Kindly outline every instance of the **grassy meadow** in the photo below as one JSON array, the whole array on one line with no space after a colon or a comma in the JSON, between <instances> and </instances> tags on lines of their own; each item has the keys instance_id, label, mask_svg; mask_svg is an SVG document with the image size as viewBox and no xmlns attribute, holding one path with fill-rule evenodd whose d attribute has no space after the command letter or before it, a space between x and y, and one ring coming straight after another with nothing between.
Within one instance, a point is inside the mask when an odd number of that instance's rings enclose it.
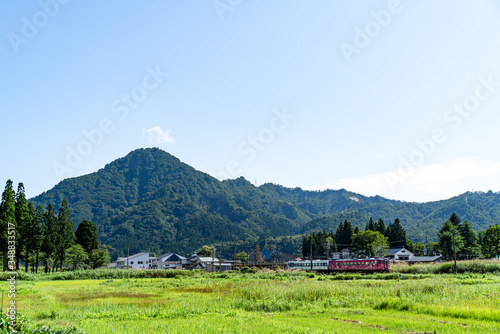
<instances>
[{"instance_id":1,"label":"grassy meadow","mask_svg":"<svg viewBox=\"0 0 500 334\"><path fill-rule=\"evenodd\" d=\"M47 325L54 329L61 329L71 325L84 333L378 333L500 333L500 274L491 273L465 272L457 276L432 273L430 268L400 266L394 273L367 275L354 274L322 275L299 272L276 271L241 273L170 272L168 277L146 277L162 275L154 272L131 272L127 278L120 277L123 273L108 271L41 275L34 277L29 275L18 281L16 301L20 312L34 325ZM7 282L2 281L0 287L4 295L3 310L7 307ZM78 280L79 276L96 275L100 278Z\"/></svg>"}]
</instances>

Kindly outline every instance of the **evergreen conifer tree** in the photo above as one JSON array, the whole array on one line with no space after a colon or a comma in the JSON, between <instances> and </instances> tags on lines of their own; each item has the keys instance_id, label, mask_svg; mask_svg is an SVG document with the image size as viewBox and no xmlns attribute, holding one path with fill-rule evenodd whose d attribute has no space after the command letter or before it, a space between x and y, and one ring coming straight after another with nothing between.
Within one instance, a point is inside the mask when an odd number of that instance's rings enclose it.
<instances>
[{"instance_id":1,"label":"evergreen conifer tree","mask_svg":"<svg viewBox=\"0 0 500 334\"><path fill-rule=\"evenodd\" d=\"M62 270L63 266L64 259L66 254L66 250L73 245L75 241L74 228L71 218L69 209L66 197L62 201L59 211L57 222L57 226L58 242L56 245L56 257L60 262L60 270Z\"/></svg>"},{"instance_id":2,"label":"evergreen conifer tree","mask_svg":"<svg viewBox=\"0 0 500 334\"><path fill-rule=\"evenodd\" d=\"M3 270L6 271L8 266L8 256L9 246L11 246L11 249L15 249L15 239L9 238L11 235L9 231L15 228L16 224L15 211L15 193L13 187L13 183L11 180L7 180L0 204L0 251L3 255ZM14 256L11 257L13 260Z\"/></svg>"},{"instance_id":3,"label":"evergreen conifer tree","mask_svg":"<svg viewBox=\"0 0 500 334\"><path fill-rule=\"evenodd\" d=\"M16 268L19 268L19 263L22 253L25 253L26 249L26 241L29 233L28 228L30 217L28 204L25 195L25 189L23 183L19 183L18 188L16 195L15 209L16 227L16 239L17 243L16 252Z\"/></svg>"}]
</instances>

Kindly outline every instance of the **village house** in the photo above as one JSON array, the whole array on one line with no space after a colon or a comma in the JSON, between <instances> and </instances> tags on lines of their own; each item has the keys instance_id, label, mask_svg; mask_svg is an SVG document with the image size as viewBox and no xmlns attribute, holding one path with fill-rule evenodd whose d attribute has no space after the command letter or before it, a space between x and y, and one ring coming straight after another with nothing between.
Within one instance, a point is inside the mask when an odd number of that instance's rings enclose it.
<instances>
[{"instance_id":1,"label":"village house","mask_svg":"<svg viewBox=\"0 0 500 334\"><path fill-rule=\"evenodd\" d=\"M407 261L413 258L415 255L404 247L401 247L397 248L389 248L386 253L387 255L384 257L390 259L392 262L397 261Z\"/></svg>"},{"instance_id":2,"label":"village house","mask_svg":"<svg viewBox=\"0 0 500 334\"><path fill-rule=\"evenodd\" d=\"M149 269L150 267L150 260L149 253L145 252L141 253L140 253L126 257L121 257L117 259L116 264L116 268L121 269Z\"/></svg>"},{"instance_id":3,"label":"village house","mask_svg":"<svg viewBox=\"0 0 500 334\"><path fill-rule=\"evenodd\" d=\"M177 254L173 253L169 253L159 256L157 259L157 268L160 269L182 269L183 267L183 263L186 259L186 258Z\"/></svg>"}]
</instances>

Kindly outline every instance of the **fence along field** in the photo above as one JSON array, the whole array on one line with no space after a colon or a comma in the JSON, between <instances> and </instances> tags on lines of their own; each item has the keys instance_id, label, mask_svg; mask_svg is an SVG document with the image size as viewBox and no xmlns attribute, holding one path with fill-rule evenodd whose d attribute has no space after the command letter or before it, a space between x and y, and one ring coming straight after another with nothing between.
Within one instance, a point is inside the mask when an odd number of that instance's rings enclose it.
<instances>
[{"instance_id":1,"label":"fence along field","mask_svg":"<svg viewBox=\"0 0 500 334\"><path fill-rule=\"evenodd\" d=\"M161 277L161 271L129 271L105 270L73 272L21 277L17 289L18 309L32 325L47 325L56 330L72 325L84 333L191 333L195 331L202 333L375 333L465 333L496 333L500 331L500 263L491 261L460 261L458 267L481 270L458 275L434 274L440 270L448 270L449 264L418 266L398 266L393 273L368 275L354 274L322 275L311 273L283 271L263 271L255 273L219 273L168 271L168 277ZM1 290L5 293L8 284L1 281Z\"/></svg>"}]
</instances>

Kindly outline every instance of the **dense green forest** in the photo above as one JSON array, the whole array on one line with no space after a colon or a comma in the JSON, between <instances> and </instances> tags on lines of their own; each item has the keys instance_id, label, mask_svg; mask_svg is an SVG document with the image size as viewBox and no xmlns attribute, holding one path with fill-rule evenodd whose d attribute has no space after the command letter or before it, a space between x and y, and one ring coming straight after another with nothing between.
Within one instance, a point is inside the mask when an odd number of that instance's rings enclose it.
<instances>
[{"instance_id":1,"label":"dense green forest","mask_svg":"<svg viewBox=\"0 0 500 334\"><path fill-rule=\"evenodd\" d=\"M156 148L135 150L123 158L116 160L94 173L62 181L52 189L31 199L34 205L46 206L50 203L61 203L66 196L74 222L91 221L96 224L100 242L113 247L112 258L125 255L129 247L131 252L149 251L156 254L170 251L188 255L203 245L221 245L229 250L235 241L240 245L260 242L261 246L277 244L275 238L286 241L286 250L300 249L302 239L296 236L326 230L335 230L341 222L347 220L355 227L364 229L371 216L377 221L381 218L391 223L398 217L409 238L415 242L437 241L437 232L453 212L469 222L474 230L479 231L497 223L500 217L500 194L491 192L485 193L467 193L447 200L425 203L412 203L387 199L379 196L368 197L345 190L307 191L300 188L287 188L274 184L266 184L256 187L243 178L220 181L203 172L198 171L166 152Z\"/></svg>"}]
</instances>

